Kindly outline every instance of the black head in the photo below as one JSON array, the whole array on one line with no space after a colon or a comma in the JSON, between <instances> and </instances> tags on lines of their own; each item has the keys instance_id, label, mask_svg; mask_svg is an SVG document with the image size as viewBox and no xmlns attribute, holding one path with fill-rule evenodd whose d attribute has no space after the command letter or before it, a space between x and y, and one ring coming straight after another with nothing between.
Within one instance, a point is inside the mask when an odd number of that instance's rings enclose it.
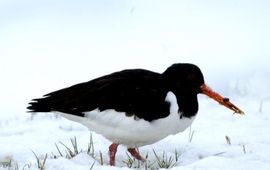
<instances>
[{"instance_id":1,"label":"black head","mask_svg":"<svg viewBox=\"0 0 270 170\"><path fill-rule=\"evenodd\" d=\"M203 75L200 69L196 65L184 63L177 63L179 64L174 64L171 66L162 74L168 91L171 91L176 95L178 106L182 116L189 117L194 116L198 111L198 107L197 94L201 93L201 89L200 87L204 84L204 80Z\"/></svg>"},{"instance_id":2,"label":"black head","mask_svg":"<svg viewBox=\"0 0 270 170\"><path fill-rule=\"evenodd\" d=\"M234 105L228 99L223 97L214 91L208 86L205 84L203 75L201 71L198 66L192 64L182 63L174 64L170 67L163 73L163 77L167 86L168 90L174 92L177 98L177 101L179 106L179 110L188 116L192 116L198 111L198 107L197 94L201 93L215 100L219 103L232 110L236 113L243 114L244 112Z\"/></svg>"},{"instance_id":3,"label":"black head","mask_svg":"<svg viewBox=\"0 0 270 170\"><path fill-rule=\"evenodd\" d=\"M167 84L167 87L171 90L175 92L188 93L197 94L201 92L200 85L201 87L204 83L204 78L202 73L198 66L192 64L184 63L177 63L179 64L174 64L167 69L163 74L163 76Z\"/></svg>"}]
</instances>

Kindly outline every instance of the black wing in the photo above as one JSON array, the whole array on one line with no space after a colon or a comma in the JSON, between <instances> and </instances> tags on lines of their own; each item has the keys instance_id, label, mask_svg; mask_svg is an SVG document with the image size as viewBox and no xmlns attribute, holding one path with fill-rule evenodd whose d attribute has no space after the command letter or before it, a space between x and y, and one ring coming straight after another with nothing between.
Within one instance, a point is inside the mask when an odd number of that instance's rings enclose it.
<instances>
[{"instance_id":1,"label":"black wing","mask_svg":"<svg viewBox=\"0 0 270 170\"><path fill-rule=\"evenodd\" d=\"M102 111L108 109L113 109L120 112L125 112L128 116L136 115L136 117L150 121L168 116L170 104L165 101L165 99L167 92L166 87L163 82L161 74L152 72L145 70L138 69L134 70L126 70L95 79L91 81L79 84L47 94L44 98L34 99L28 108L31 112L43 112L58 111L79 116L84 116L83 112L91 111L97 108Z\"/></svg>"}]
</instances>

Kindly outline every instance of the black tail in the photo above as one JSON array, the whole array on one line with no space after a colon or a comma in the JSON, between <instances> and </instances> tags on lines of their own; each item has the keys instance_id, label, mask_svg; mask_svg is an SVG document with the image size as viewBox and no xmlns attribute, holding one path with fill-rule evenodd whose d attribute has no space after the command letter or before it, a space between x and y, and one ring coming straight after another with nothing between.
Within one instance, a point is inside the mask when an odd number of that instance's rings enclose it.
<instances>
[{"instance_id":1,"label":"black tail","mask_svg":"<svg viewBox=\"0 0 270 170\"><path fill-rule=\"evenodd\" d=\"M33 99L31 103L30 101L28 108L27 106L28 112L32 113L30 112L48 112L52 111L52 109L47 101L43 98L39 99Z\"/></svg>"}]
</instances>

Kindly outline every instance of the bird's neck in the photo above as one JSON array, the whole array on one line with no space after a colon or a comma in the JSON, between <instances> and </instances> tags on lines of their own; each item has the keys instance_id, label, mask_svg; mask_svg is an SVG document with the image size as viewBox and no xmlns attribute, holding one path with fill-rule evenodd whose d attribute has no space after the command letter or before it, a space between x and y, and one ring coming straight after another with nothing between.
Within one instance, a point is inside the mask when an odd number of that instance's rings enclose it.
<instances>
[{"instance_id":1,"label":"bird's neck","mask_svg":"<svg viewBox=\"0 0 270 170\"><path fill-rule=\"evenodd\" d=\"M184 93L178 94L176 92L177 101L179 109L179 114L181 114L181 116L190 118L191 117L196 115L198 111L198 105L197 94L182 94Z\"/></svg>"}]
</instances>

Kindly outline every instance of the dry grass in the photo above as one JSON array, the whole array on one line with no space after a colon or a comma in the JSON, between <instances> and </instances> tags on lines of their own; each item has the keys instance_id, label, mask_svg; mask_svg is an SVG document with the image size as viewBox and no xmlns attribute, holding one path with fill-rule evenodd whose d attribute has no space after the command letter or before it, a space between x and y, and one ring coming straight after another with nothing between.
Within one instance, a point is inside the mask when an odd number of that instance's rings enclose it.
<instances>
[{"instance_id":1,"label":"dry grass","mask_svg":"<svg viewBox=\"0 0 270 170\"><path fill-rule=\"evenodd\" d=\"M76 137L70 139L70 144L68 145L62 142L55 144L58 153L56 154L52 153L49 157L48 154L43 155L39 156L34 152L32 151L34 155L36 162L35 164L25 164L21 169L15 161L5 162L0 162L0 167L7 168L10 170L25 170L30 169L34 166L41 170L46 170L46 164L48 159L56 159L60 157L63 157L67 159L71 159L81 153L86 153L90 156L95 160L89 168L90 170L94 168L96 162L99 162L100 165L107 165L107 163L104 163L104 158L103 153L99 151L97 154L95 151L92 135L90 135L88 146L85 150L79 148ZM168 169L174 167L178 165L180 156L179 152L175 150L175 154L169 154L164 151L161 153L157 153L153 148L150 159L149 154L143 155L146 159L146 161L139 161L134 158L127 153L127 158L122 161L124 166L130 168L137 169L154 170L163 168Z\"/></svg>"}]
</instances>

